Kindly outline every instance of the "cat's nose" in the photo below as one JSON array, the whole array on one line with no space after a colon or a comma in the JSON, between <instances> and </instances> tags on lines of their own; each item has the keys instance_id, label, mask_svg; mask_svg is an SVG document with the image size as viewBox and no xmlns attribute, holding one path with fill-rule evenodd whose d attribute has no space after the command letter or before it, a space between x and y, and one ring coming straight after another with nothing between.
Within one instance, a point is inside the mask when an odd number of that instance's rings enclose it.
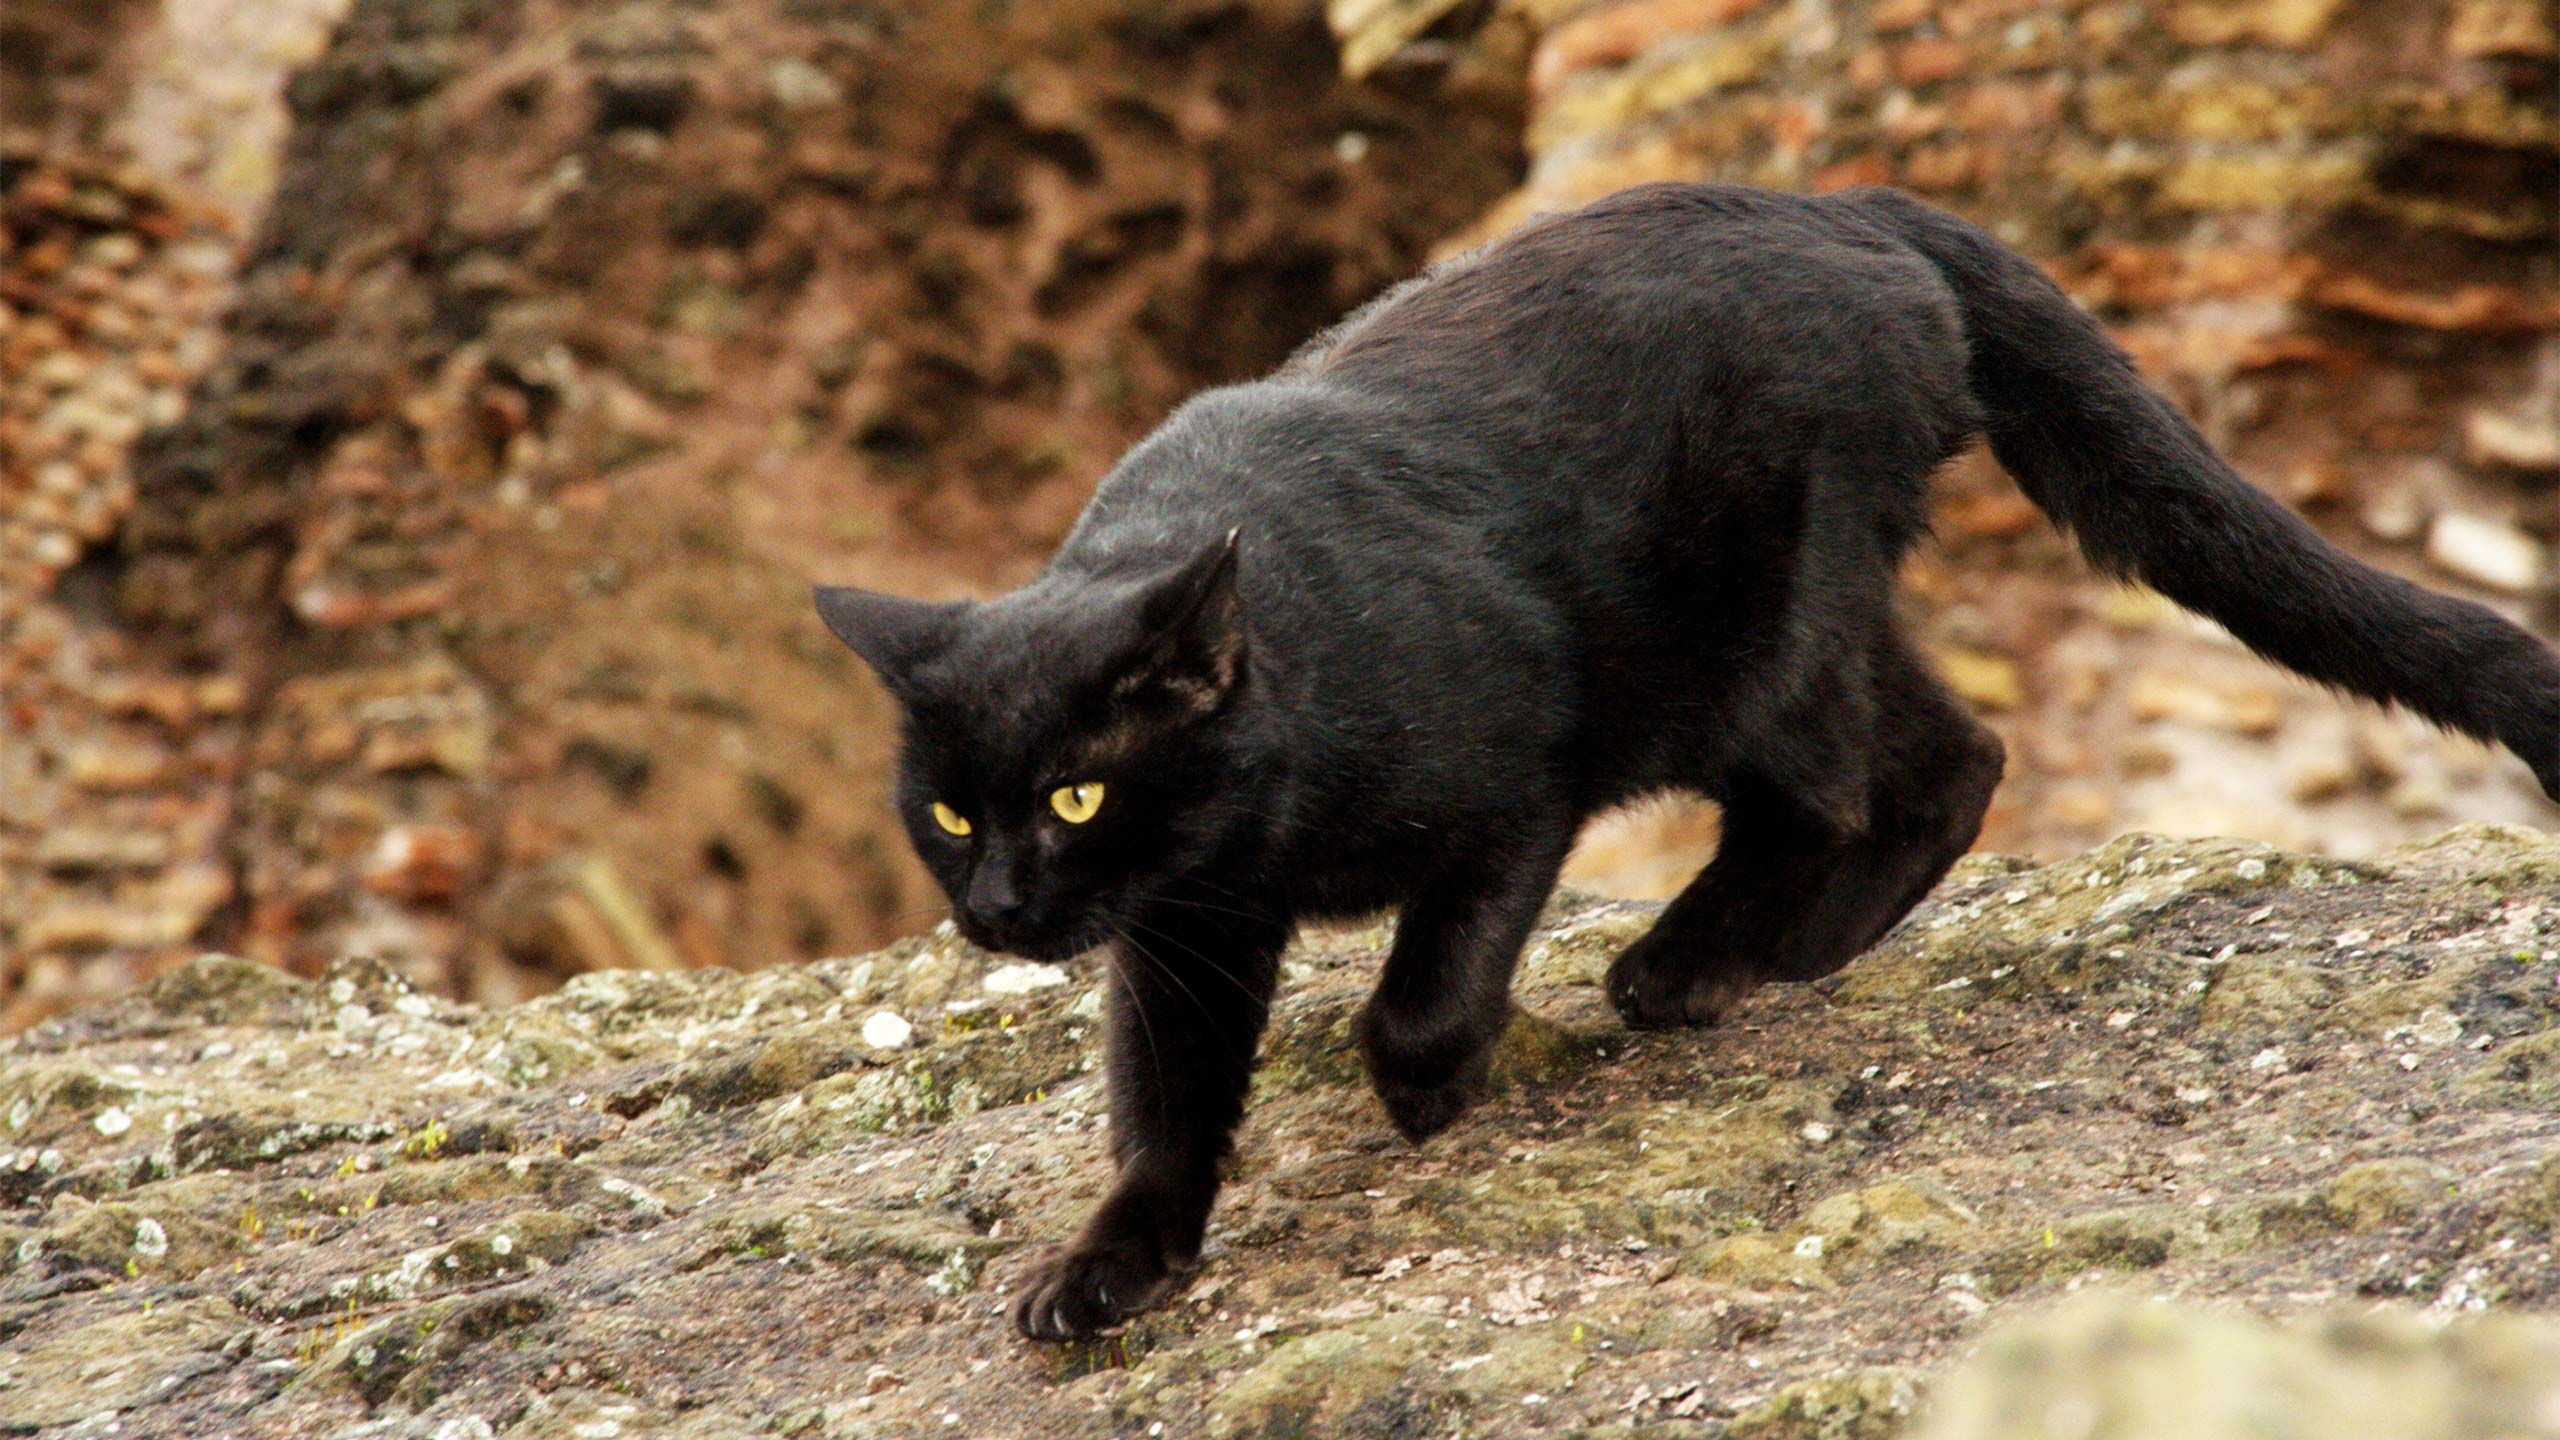
<instances>
[{"instance_id":1,"label":"cat's nose","mask_svg":"<svg viewBox=\"0 0 2560 1440\"><path fill-rule=\"evenodd\" d=\"M969 912L988 930L1000 933L1010 929L1021 917L1024 909L1023 897L1011 876L990 868L983 868L972 878L966 902Z\"/></svg>"}]
</instances>

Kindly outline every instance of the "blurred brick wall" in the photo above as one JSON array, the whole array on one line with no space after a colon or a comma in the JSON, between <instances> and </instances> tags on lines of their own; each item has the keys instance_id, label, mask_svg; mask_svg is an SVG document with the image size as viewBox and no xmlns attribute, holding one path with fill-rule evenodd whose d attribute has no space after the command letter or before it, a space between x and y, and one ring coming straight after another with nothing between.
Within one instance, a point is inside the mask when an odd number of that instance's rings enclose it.
<instances>
[{"instance_id":1,"label":"blurred brick wall","mask_svg":"<svg viewBox=\"0 0 2560 1440\"><path fill-rule=\"evenodd\" d=\"M146 430L117 412L113 513L59 538L0 599L44 622L9 681L6 774L29 776L0 822L0 984L18 1021L211 944L308 970L352 952L399 962L421 983L500 998L593 965L759 964L867 947L939 914L883 797L891 717L876 690L808 610L811 578L956 594L1014 584L1035 568L1117 452L1199 386L1255 370L1413 265L1519 178L1517 91L1476 87L1465 65L1360 88L1342 82L1320 16L1301 3L1055 4L1004 11L935 1L357 0L327 48L289 83L293 127L204 375L178 423ZM74 280L99 273L76 226L64 261ZM48 224L47 179L14 214ZM83 335L43 340L97 359Z\"/></svg>"},{"instance_id":2,"label":"blurred brick wall","mask_svg":"<svg viewBox=\"0 0 2560 1440\"><path fill-rule=\"evenodd\" d=\"M2560 490L2560 164L2551 9L2537 0L2288 0L2048 5L1766 0L1333 0L1342 66L1296 5L1055 6L990 29L963 7L790 0L732 6L369 0L295 88L296 134L279 167L259 146L209 149L239 74L118 49L9 113L57 132L0 156L10 262L0 462L0 984L18 1020L210 943L304 965L351 948L405 959L427 980L508 988L589 964L754 960L856 945L929 917L931 896L884 825L878 700L799 612L804 577L982 590L1023 576L1118 448L1194 385L1252 368L1423 253L1642 179L1713 176L1807 189L1887 180L1977 216L2049 264L2249 473L2366 555L2548 626ZM2362 851L2456 819L2551 819L2511 762L2294 686L2149 598L2101 587L1986 463L1945 477L1937 548L1910 575L1928 641L2018 756L1985 843L2058 851L2131 827L2227 832ZM282 191L227 323L223 224L162 177L59 148L157 75L188 122L172 164ZM1675 886L1714 828L1678 813L1603 836L1597 874L1642 890ZM151 13L50 5L9 12L70 27ZM178 7L221 36L222 5Z\"/></svg>"},{"instance_id":3,"label":"blurred brick wall","mask_svg":"<svg viewBox=\"0 0 2560 1440\"><path fill-rule=\"evenodd\" d=\"M1721 179L1816 192L1865 182L1899 185L1975 218L2046 263L2248 474L2368 557L2552 630L2551 542L2560 526L2560 93L2548 0L1625 0L1515 0L1487 7L1426 0L1335 0L1330 12L1355 64L1390 70L1417 47L1475 44L1526 70L1530 172L1525 185L1447 249L1498 233L1521 218L1653 179ZM2518 765L2292 684L2157 603L2099 585L1986 462L1961 464L1940 487L1940 548L1914 567L1924 626L1955 680L2011 739L2017 759L1985 843L2055 851L2131 826L2224 831L2356 851L2462 819L2551 820Z\"/></svg>"}]
</instances>

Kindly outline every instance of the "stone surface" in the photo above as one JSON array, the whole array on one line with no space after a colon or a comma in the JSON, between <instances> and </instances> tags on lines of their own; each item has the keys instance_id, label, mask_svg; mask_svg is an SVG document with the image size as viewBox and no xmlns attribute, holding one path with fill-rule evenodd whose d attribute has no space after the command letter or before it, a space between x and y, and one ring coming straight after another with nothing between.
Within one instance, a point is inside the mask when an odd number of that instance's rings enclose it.
<instances>
[{"instance_id":1,"label":"stone surface","mask_svg":"<svg viewBox=\"0 0 2560 1440\"><path fill-rule=\"evenodd\" d=\"M2099 1440L2186 1436L2190 1440L2317 1440L2349 1435L2414 1440L2488 1440L2547 1434L2560 1427L2560 1325L2505 1316L2433 1326L2399 1314L2372 1314L2280 1327L2247 1316L2198 1306L2131 1303L2119 1299L2077 1302L1989 1339L1975 1361L1933 1392L1931 1413L1914 1440L2046 1440L2059 1433Z\"/></svg>"},{"instance_id":2,"label":"stone surface","mask_svg":"<svg viewBox=\"0 0 2560 1440\"><path fill-rule=\"evenodd\" d=\"M1387 940L1379 929L1311 932L1293 952L1254 1107L1202 1272L1164 1309L1093 1345L1035 1348L1012 1335L1004 1301L1031 1253L1069 1233L1106 1178L1094 972L1036 987L941 931L871 955L766 971L598 972L513 1008L462 1006L421 992L380 962L346 962L312 981L216 956L0 1045L0 1426L140 1436L663 1437L1626 1435L1767 1440L2207 1440L2249 1434L2478 1440L2549 1432L2560 1328L2560 840L2476 827L2374 863L2139 835L2061 864L1971 858L1910 923L1833 981L1765 990L1714 1032L1629 1035L1611 1019L1597 980L1651 909L1569 893L1550 907L1524 965L1519 1019L1482 1108L1420 1150L1398 1143L1361 1082L1347 1023Z\"/></svg>"}]
</instances>

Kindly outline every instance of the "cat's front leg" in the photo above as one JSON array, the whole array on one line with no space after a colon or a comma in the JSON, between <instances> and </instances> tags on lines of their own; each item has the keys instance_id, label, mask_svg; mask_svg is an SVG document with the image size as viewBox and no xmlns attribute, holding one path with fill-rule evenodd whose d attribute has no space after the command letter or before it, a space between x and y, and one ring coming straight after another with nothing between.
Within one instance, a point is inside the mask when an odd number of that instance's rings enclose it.
<instances>
[{"instance_id":1,"label":"cat's front leg","mask_svg":"<svg viewBox=\"0 0 2560 1440\"><path fill-rule=\"evenodd\" d=\"M1453 1123L1475 1099L1509 1015L1511 978L1523 945L1556 880L1574 833L1570 819L1561 813L1522 825L1485 845L1468 863L1431 886L1405 908L1380 982L1359 1020L1359 1038L1372 1083L1392 1122L1411 1141L1419 1143Z\"/></svg>"},{"instance_id":2,"label":"cat's front leg","mask_svg":"<svg viewBox=\"0 0 2560 1440\"><path fill-rule=\"evenodd\" d=\"M1032 1339L1065 1340L1094 1333L1156 1303L1172 1290L1178 1271L1195 1261L1244 1101L1288 929L1283 923L1236 916L1227 900L1201 910L1170 900L1142 919L1127 922L1110 948L1108 1063L1111 1100L1111 1151L1118 1165L1117 1182L1072 1243L1045 1256L1030 1270L1013 1315L1018 1329Z\"/></svg>"}]
</instances>

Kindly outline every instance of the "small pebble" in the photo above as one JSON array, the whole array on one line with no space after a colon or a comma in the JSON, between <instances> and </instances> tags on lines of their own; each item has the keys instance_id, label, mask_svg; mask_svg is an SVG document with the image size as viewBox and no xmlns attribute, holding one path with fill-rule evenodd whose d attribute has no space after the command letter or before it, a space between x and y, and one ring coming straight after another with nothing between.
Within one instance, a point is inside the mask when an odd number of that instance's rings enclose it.
<instances>
[{"instance_id":1,"label":"small pebble","mask_svg":"<svg viewBox=\"0 0 2560 1440\"><path fill-rule=\"evenodd\" d=\"M865 1043L877 1050L893 1050L907 1046L912 1036L913 1026L897 1013L883 1010L874 1014L864 1022L861 1033Z\"/></svg>"},{"instance_id":2,"label":"small pebble","mask_svg":"<svg viewBox=\"0 0 2560 1440\"><path fill-rule=\"evenodd\" d=\"M2510 594L2531 594L2539 585L2544 567L2544 550L2538 541L2511 525L2480 517L2450 512L2439 514L2430 527L2425 548L2429 560L2450 573L2484 587Z\"/></svg>"}]
</instances>

